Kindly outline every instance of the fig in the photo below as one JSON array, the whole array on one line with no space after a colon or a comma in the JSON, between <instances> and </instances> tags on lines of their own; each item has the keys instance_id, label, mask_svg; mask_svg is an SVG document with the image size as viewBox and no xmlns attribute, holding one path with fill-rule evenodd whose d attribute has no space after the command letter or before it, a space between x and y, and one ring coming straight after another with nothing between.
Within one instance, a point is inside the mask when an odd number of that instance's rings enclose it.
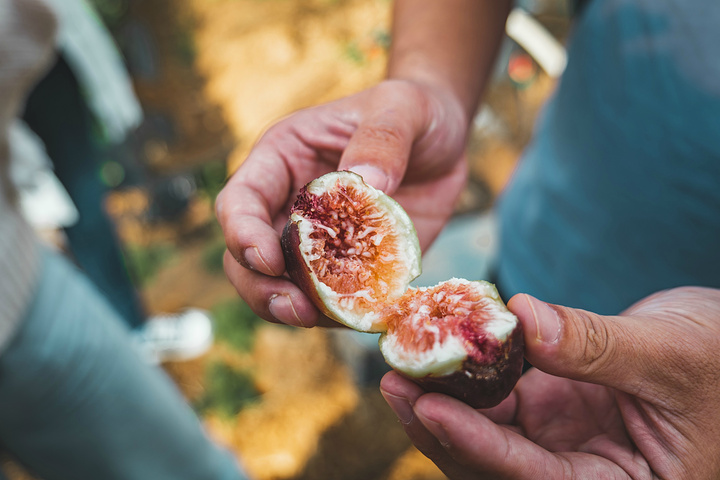
<instances>
[{"instance_id":1,"label":"fig","mask_svg":"<svg viewBox=\"0 0 720 480\"><path fill-rule=\"evenodd\" d=\"M508 310L492 283L453 278L432 287L410 288L410 283L421 274L421 252L416 232L410 218L401 206L389 196L364 183L360 176L351 172L342 171L329 173L312 181L302 188L293 206L281 239L287 270L291 278L325 315L355 330L370 333L380 333L379 345L384 358L391 367L426 390L448 394L476 408L488 408L497 404L509 394L521 375L523 360L523 334L518 319Z\"/></svg>"},{"instance_id":2,"label":"fig","mask_svg":"<svg viewBox=\"0 0 720 480\"><path fill-rule=\"evenodd\" d=\"M379 337L380 349L387 363L394 369L430 391L442 392L462 400L475 408L487 408L499 404L510 392L521 375L523 362L523 335L517 319L505 306L493 284L483 281L471 281L454 278L432 287L410 288L400 300L382 311L388 330Z\"/></svg>"},{"instance_id":3,"label":"fig","mask_svg":"<svg viewBox=\"0 0 720 480\"><path fill-rule=\"evenodd\" d=\"M386 328L380 314L384 306L400 298L421 271L421 252L414 226L402 207L389 196L365 184L359 175L349 172L331 172L311 182L302 188L293 206L281 239L288 272L291 277L325 315L351 328L365 332L383 332Z\"/></svg>"}]
</instances>

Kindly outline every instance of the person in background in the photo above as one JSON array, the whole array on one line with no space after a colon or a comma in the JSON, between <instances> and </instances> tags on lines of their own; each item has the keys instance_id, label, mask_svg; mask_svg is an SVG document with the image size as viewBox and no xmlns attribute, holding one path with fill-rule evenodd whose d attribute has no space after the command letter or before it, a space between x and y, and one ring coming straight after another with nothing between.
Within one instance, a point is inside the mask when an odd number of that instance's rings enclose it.
<instances>
[{"instance_id":1,"label":"person in background","mask_svg":"<svg viewBox=\"0 0 720 480\"><path fill-rule=\"evenodd\" d=\"M53 66L34 88L27 99L22 119L41 140L58 178L78 211L77 221L64 229L68 249L74 261L105 295L132 331L137 346L150 362L191 359L207 351L213 340L211 320L207 312L193 307L176 314L147 315L124 259L122 246L113 222L105 211L104 202L108 189L101 179L100 170L104 151L122 142L142 121L142 111L123 63L110 35L92 9L84 0L54 0L49 3L58 12L59 26L57 41L58 56Z\"/></svg>"},{"instance_id":2,"label":"person in background","mask_svg":"<svg viewBox=\"0 0 720 480\"><path fill-rule=\"evenodd\" d=\"M500 289L523 325L527 339L526 357L536 367L523 376L511 396L494 409L480 412L446 396L424 393L412 383L391 372L384 377L380 388L414 443L452 479L507 478L678 478L711 479L720 477L720 418L714 414L719 402L720 256L720 136L720 63L715 51L720 41L720 4L709 1L593 0L585 3L572 31L567 68L538 123L534 137L496 207L500 225L500 251L494 275ZM397 0L387 79L365 91L288 116L265 133L217 199L216 210L227 240L225 268L231 282L256 313L270 321L305 327L326 323L309 299L286 278L279 237L292 196L307 182L331 170L352 170L399 201L414 220L422 248L427 248L445 224L466 179L467 166L463 154L468 131L493 65L511 3L507 0Z\"/></svg>"},{"instance_id":3,"label":"person in background","mask_svg":"<svg viewBox=\"0 0 720 480\"><path fill-rule=\"evenodd\" d=\"M33 474L44 479L148 479L246 479L236 458L210 441L198 419L167 376L140 358L121 319L93 284L61 255L44 247L19 211L18 195L10 179L9 128L22 109L24 100L52 58L56 19L51 9L40 0L0 0L0 177L0 381L0 450L9 453Z\"/></svg>"}]
</instances>

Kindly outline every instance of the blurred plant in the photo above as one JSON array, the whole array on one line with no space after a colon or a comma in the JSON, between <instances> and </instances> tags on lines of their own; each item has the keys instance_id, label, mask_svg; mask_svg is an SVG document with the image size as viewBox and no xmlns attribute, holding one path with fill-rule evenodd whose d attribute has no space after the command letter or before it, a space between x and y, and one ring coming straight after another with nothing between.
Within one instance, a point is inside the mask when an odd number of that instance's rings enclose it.
<instances>
[{"instance_id":1,"label":"blurred plant","mask_svg":"<svg viewBox=\"0 0 720 480\"><path fill-rule=\"evenodd\" d=\"M127 14L129 9L129 0L91 0L87 3L91 5L100 17L103 22L111 28L115 26L121 22Z\"/></svg>"},{"instance_id":2,"label":"blurred plant","mask_svg":"<svg viewBox=\"0 0 720 480\"><path fill-rule=\"evenodd\" d=\"M188 27L183 29L177 33L175 40L175 52L180 61L186 66L192 66L195 60L197 53L197 48L192 30Z\"/></svg>"},{"instance_id":3,"label":"blurred plant","mask_svg":"<svg viewBox=\"0 0 720 480\"><path fill-rule=\"evenodd\" d=\"M361 65L378 58L388 51L391 41L391 37L389 31L384 28L376 28L361 38L348 41L343 46L343 55L352 62L356 64Z\"/></svg>"},{"instance_id":4,"label":"blurred plant","mask_svg":"<svg viewBox=\"0 0 720 480\"><path fill-rule=\"evenodd\" d=\"M156 244L147 246L143 246L130 244L124 250L124 258L129 271L136 285L141 286L145 286L151 280L152 280L159 270L176 256L177 251L174 246L166 244Z\"/></svg>"},{"instance_id":5,"label":"blurred plant","mask_svg":"<svg viewBox=\"0 0 720 480\"><path fill-rule=\"evenodd\" d=\"M390 47L391 43L391 34L387 28L377 28L372 34L374 43L378 46L382 48L387 51Z\"/></svg>"},{"instance_id":6,"label":"blurred plant","mask_svg":"<svg viewBox=\"0 0 720 480\"><path fill-rule=\"evenodd\" d=\"M197 175L198 191L203 193L213 200L214 200L225 184L227 177L227 166L225 161L219 160L205 163L199 171Z\"/></svg>"},{"instance_id":7,"label":"blurred plant","mask_svg":"<svg viewBox=\"0 0 720 480\"><path fill-rule=\"evenodd\" d=\"M224 237L215 235L213 235L213 238L208 240L203 248L202 261L203 266L207 272L216 275L223 274L224 270L223 265L223 258L226 247Z\"/></svg>"},{"instance_id":8,"label":"blurred plant","mask_svg":"<svg viewBox=\"0 0 720 480\"><path fill-rule=\"evenodd\" d=\"M357 42L353 41L346 43L343 50L344 56L354 63L360 65L364 64L366 60L365 55L360 47Z\"/></svg>"},{"instance_id":9,"label":"blurred plant","mask_svg":"<svg viewBox=\"0 0 720 480\"><path fill-rule=\"evenodd\" d=\"M196 175L198 194L205 196L212 204L224 186L227 179L227 166L225 161L213 161L205 163ZM219 274L223 273L223 257L226 247L226 245L222 231L218 223L216 222L212 223L211 237L207 241L203 251L203 267L210 273L215 274Z\"/></svg>"},{"instance_id":10,"label":"blurred plant","mask_svg":"<svg viewBox=\"0 0 720 480\"><path fill-rule=\"evenodd\" d=\"M212 362L208 367L205 374L205 391L201 398L195 402L194 407L199 413L214 412L226 418L233 418L246 406L258 400L260 395L255 387L252 377L249 372L238 370L222 362Z\"/></svg>"},{"instance_id":11,"label":"blurred plant","mask_svg":"<svg viewBox=\"0 0 720 480\"><path fill-rule=\"evenodd\" d=\"M247 351L251 349L254 343L256 331L257 327L264 323L250 308L245 302L240 299L232 299L215 305L211 310L214 323L215 338L218 342L222 342L227 344L233 348L240 351Z\"/></svg>"}]
</instances>

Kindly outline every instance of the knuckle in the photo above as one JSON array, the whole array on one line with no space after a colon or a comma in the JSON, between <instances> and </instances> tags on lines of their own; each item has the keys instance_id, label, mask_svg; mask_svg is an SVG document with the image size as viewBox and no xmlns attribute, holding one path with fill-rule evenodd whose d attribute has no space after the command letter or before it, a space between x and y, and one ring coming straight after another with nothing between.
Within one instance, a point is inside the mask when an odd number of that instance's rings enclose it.
<instances>
[{"instance_id":1,"label":"knuckle","mask_svg":"<svg viewBox=\"0 0 720 480\"><path fill-rule=\"evenodd\" d=\"M424 97L424 88L420 85L412 81L395 79L383 82L377 85L378 92L386 99L390 101L397 99L398 103L403 103L409 100L416 101L421 101Z\"/></svg>"},{"instance_id":2,"label":"knuckle","mask_svg":"<svg viewBox=\"0 0 720 480\"><path fill-rule=\"evenodd\" d=\"M368 126L362 130L362 133L365 138L374 142L383 143L388 142L392 142L394 143L402 140L403 136L403 132L396 126L385 124L376 124Z\"/></svg>"},{"instance_id":3,"label":"knuckle","mask_svg":"<svg viewBox=\"0 0 720 480\"><path fill-rule=\"evenodd\" d=\"M275 141L280 138L287 134L293 124L292 117L287 117L270 126L261 135L258 143L263 143L269 141Z\"/></svg>"},{"instance_id":4,"label":"knuckle","mask_svg":"<svg viewBox=\"0 0 720 480\"><path fill-rule=\"evenodd\" d=\"M612 335L607 323L602 318L587 312L578 312L576 326L581 348L579 350L578 367L587 375L603 370L614 359L616 350L615 345L615 337Z\"/></svg>"}]
</instances>

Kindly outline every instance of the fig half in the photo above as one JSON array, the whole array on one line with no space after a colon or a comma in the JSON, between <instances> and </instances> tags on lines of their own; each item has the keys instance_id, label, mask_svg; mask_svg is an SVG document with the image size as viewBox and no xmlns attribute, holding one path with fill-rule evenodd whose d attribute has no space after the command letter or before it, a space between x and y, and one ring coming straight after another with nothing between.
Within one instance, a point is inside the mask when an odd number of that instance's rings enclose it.
<instances>
[{"instance_id":1,"label":"fig half","mask_svg":"<svg viewBox=\"0 0 720 480\"><path fill-rule=\"evenodd\" d=\"M307 184L301 191L293 207L282 236L282 244L289 275L327 316L354 329L365 332L382 332L387 328L380 315L383 307L401 297L410 284L421 272L421 251L412 221L401 206L390 197L363 182L362 177L351 172L331 172Z\"/></svg>"},{"instance_id":2,"label":"fig half","mask_svg":"<svg viewBox=\"0 0 720 480\"><path fill-rule=\"evenodd\" d=\"M497 404L508 395L521 375L523 359L523 336L518 320L506 307L492 283L454 278L428 288L409 288L409 284L421 273L421 255L417 234L409 217L402 207L389 196L364 183L360 176L351 172L331 172L309 183L300 191L282 236L282 243L288 274L324 314L360 332L380 332L380 349L386 361L391 367L427 390L449 394L464 401L475 408L488 408Z\"/></svg>"},{"instance_id":3,"label":"fig half","mask_svg":"<svg viewBox=\"0 0 720 480\"><path fill-rule=\"evenodd\" d=\"M429 390L445 393L464 401L474 408L488 408L497 404L507 396L521 376L523 361L523 335L517 319L506 307L493 284L483 281L471 281L454 278L432 287L410 288L396 304L388 306L382 313L388 328L379 341L381 351L387 363L394 369Z\"/></svg>"}]
</instances>

